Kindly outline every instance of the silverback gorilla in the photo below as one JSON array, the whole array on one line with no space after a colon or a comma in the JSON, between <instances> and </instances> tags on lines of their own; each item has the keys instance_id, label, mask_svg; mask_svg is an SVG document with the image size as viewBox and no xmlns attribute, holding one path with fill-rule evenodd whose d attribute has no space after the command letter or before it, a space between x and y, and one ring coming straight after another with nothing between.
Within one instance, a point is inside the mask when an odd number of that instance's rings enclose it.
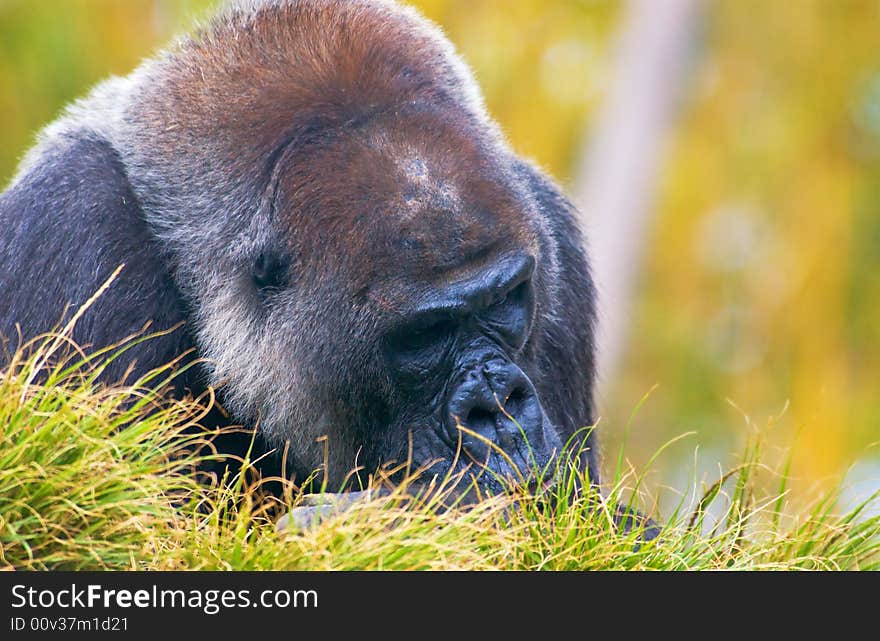
<instances>
[{"instance_id":1,"label":"silverback gorilla","mask_svg":"<svg viewBox=\"0 0 880 641\"><path fill-rule=\"evenodd\" d=\"M486 111L472 75L439 30L412 10L386 0L252 0L233 2L204 28L122 78L110 78L45 129L0 200L0 335L30 337L56 326L67 305L81 306L120 264L126 265L118 279L77 324L74 340L97 347L116 343L151 321L154 329L182 328L138 345L104 374L107 382L145 373L189 351L204 361L179 378L178 393L218 387L230 423L257 426L265 449L289 447L286 470L301 479L322 468L329 486L341 487L355 464L370 472L393 461L428 467L434 475L460 470L488 492L498 490L498 479L552 464L566 442L595 419L593 403L595 296L574 208L547 176L513 153ZM592 434L583 460L594 482L599 478Z\"/></svg>"}]
</instances>

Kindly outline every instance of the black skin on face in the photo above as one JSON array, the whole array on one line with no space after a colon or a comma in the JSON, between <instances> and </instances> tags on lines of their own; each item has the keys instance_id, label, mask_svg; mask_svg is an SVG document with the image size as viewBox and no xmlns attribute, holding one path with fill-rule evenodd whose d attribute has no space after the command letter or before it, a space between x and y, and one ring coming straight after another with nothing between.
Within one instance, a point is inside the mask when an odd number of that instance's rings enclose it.
<instances>
[{"instance_id":1,"label":"black skin on face","mask_svg":"<svg viewBox=\"0 0 880 641\"><path fill-rule=\"evenodd\" d=\"M464 463L488 467L495 473L528 476L535 466L545 467L558 452L561 444L543 409L535 388L524 369L531 365L523 350L530 337L535 315L534 272L536 259L527 253L518 251L499 259L475 275L430 293L417 302L385 339L386 358L396 384L406 391L409 407L402 408L403 415L412 416L418 407L431 409L429 421L438 437L430 442L444 451L427 447L429 455L449 459L460 447ZM509 469L512 461L517 470Z\"/></svg>"}]
</instances>

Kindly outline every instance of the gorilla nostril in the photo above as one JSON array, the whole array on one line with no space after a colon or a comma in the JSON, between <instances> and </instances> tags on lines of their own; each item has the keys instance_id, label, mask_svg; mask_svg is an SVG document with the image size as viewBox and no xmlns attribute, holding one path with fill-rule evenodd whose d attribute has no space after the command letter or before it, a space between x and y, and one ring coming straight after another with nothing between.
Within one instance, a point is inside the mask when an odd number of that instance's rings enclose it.
<instances>
[{"instance_id":1,"label":"gorilla nostril","mask_svg":"<svg viewBox=\"0 0 880 641\"><path fill-rule=\"evenodd\" d=\"M515 419L516 419L522 410L527 397L526 391L522 388L517 388L511 392L503 402L503 407L504 411Z\"/></svg>"},{"instance_id":2,"label":"gorilla nostril","mask_svg":"<svg viewBox=\"0 0 880 641\"><path fill-rule=\"evenodd\" d=\"M493 424L496 412L477 407L471 409L467 414L463 422L464 426L474 430L484 426Z\"/></svg>"}]
</instances>

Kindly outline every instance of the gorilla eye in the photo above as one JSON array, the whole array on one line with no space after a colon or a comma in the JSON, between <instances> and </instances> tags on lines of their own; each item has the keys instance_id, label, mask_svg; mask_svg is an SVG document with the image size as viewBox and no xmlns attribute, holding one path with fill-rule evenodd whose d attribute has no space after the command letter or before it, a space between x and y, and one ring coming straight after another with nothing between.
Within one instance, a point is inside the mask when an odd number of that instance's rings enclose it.
<instances>
[{"instance_id":1,"label":"gorilla eye","mask_svg":"<svg viewBox=\"0 0 880 641\"><path fill-rule=\"evenodd\" d=\"M398 349L407 352L415 352L423 350L449 338L455 329L455 322L450 319L435 322L429 325L412 327L398 333L394 341Z\"/></svg>"},{"instance_id":2,"label":"gorilla eye","mask_svg":"<svg viewBox=\"0 0 880 641\"><path fill-rule=\"evenodd\" d=\"M503 297L492 304L488 309L489 315L500 320L504 320L511 315L512 311L518 308L525 308L529 306L530 291L530 281L526 281L521 283L506 293Z\"/></svg>"},{"instance_id":3,"label":"gorilla eye","mask_svg":"<svg viewBox=\"0 0 880 641\"><path fill-rule=\"evenodd\" d=\"M513 304L517 304L523 300L529 285L529 281L521 283L511 290L501 299L495 302L492 307L495 309L500 309Z\"/></svg>"},{"instance_id":4,"label":"gorilla eye","mask_svg":"<svg viewBox=\"0 0 880 641\"><path fill-rule=\"evenodd\" d=\"M516 348L520 348L527 341L533 310L533 295L530 281L525 281L511 290L502 298L490 306L485 313L485 317L494 330L500 332L509 344Z\"/></svg>"},{"instance_id":5,"label":"gorilla eye","mask_svg":"<svg viewBox=\"0 0 880 641\"><path fill-rule=\"evenodd\" d=\"M273 254L265 253L261 253L257 258L253 267L253 280L256 287L260 290L266 292L284 287L287 273L286 265L283 260Z\"/></svg>"}]
</instances>

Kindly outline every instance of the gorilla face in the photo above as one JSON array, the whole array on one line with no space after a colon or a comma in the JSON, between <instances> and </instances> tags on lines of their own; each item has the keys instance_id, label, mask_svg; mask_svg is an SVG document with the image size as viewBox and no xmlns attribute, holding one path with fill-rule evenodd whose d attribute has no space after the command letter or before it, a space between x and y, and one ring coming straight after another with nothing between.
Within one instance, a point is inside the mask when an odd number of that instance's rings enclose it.
<instances>
[{"instance_id":1,"label":"gorilla face","mask_svg":"<svg viewBox=\"0 0 880 641\"><path fill-rule=\"evenodd\" d=\"M292 460L299 476L323 468L330 485L338 488L356 465L368 473L390 463L407 464L411 470L429 468L428 476L470 469L483 489L499 490L499 477L524 478L551 462L562 442L543 405L535 384L542 317L551 304L547 284L552 261L533 199L512 176L512 156L491 140L483 140L447 113L421 109L362 119L357 124L327 129L280 152L266 196L272 203L266 241L252 248L245 276L228 280L215 300L247 299L241 317L221 324L251 330L245 341L262 357L245 362L237 350L213 353L218 380L229 379L229 404L247 420L255 420L276 443L296 442ZM209 345L231 344L226 334L210 339L219 324L208 319L203 328Z\"/></svg>"},{"instance_id":2,"label":"gorilla face","mask_svg":"<svg viewBox=\"0 0 880 641\"><path fill-rule=\"evenodd\" d=\"M409 424L413 462L421 467L436 459L444 459L446 468L454 461L459 465L475 464L480 484L495 491L497 477L525 478L549 463L562 444L548 418L526 369L533 369L522 350L529 340L535 321L535 258L524 252L512 252L488 268L478 270L470 277L429 292L422 303L402 318L400 323L385 339L388 371L405 398L392 422L392 435L398 440ZM488 474L478 474L485 467Z\"/></svg>"}]
</instances>

